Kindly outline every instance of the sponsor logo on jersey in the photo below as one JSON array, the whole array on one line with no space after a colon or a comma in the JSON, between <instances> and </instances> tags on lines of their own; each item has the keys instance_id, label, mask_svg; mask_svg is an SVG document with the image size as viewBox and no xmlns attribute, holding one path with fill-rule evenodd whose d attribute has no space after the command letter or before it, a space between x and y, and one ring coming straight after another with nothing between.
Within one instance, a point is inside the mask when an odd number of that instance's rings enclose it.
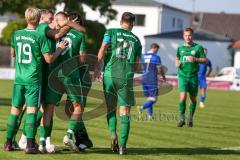
<instances>
[{"instance_id":1,"label":"sponsor logo on jersey","mask_svg":"<svg viewBox=\"0 0 240 160\"><path fill-rule=\"evenodd\" d=\"M189 56L183 56L183 57L182 61L185 62L193 62L194 58L195 57Z\"/></svg>"}]
</instances>

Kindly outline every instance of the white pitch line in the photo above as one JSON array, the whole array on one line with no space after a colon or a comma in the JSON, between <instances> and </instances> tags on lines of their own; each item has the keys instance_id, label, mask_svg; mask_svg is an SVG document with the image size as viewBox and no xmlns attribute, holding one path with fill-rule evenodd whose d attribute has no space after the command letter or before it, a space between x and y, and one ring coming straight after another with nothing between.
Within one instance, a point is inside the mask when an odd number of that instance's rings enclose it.
<instances>
[{"instance_id":1,"label":"white pitch line","mask_svg":"<svg viewBox=\"0 0 240 160\"><path fill-rule=\"evenodd\" d=\"M228 147L224 148L220 148L220 150L229 150L240 151L240 147Z\"/></svg>"}]
</instances>

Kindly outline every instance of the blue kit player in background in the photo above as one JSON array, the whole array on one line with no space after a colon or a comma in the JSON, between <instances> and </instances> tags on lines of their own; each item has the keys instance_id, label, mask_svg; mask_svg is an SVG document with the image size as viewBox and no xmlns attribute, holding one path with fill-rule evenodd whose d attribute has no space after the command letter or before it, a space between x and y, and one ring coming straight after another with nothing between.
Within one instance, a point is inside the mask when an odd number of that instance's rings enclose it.
<instances>
[{"instance_id":1,"label":"blue kit player in background","mask_svg":"<svg viewBox=\"0 0 240 160\"><path fill-rule=\"evenodd\" d=\"M206 96L206 91L207 87L206 78L207 77L209 76L212 70L212 66L211 61L207 58L207 62L204 64L199 64L198 80L199 81L200 91L200 105L199 103L200 108L204 108L205 107L204 103ZM207 49L205 48L204 48L204 52L207 57ZM208 73L207 71L208 69Z\"/></svg>"},{"instance_id":2,"label":"blue kit player in background","mask_svg":"<svg viewBox=\"0 0 240 160\"><path fill-rule=\"evenodd\" d=\"M165 76L162 70L161 63L161 59L159 55L157 55L157 53L159 49L160 48L158 44L154 43L150 45L150 51L149 51L145 54L142 55L142 61L143 73L142 84L144 95L146 98L147 96L147 100L142 106L138 106L139 119L142 119L142 114L143 110L147 109L148 119L151 120L153 119L153 104L157 102L158 92L158 72L159 74L159 71L162 76L164 81L166 80Z\"/></svg>"}]
</instances>

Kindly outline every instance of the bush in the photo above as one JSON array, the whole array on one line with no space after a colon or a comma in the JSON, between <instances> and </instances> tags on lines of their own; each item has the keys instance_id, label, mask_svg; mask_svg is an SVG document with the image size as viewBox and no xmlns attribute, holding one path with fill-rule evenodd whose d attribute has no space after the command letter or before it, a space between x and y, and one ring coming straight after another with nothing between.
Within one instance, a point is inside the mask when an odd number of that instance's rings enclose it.
<instances>
[{"instance_id":1,"label":"bush","mask_svg":"<svg viewBox=\"0 0 240 160\"><path fill-rule=\"evenodd\" d=\"M87 35L86 41L87 43L87 52L91 54L97 55L99 49L102 43L103 37L106 30L105 26L102 24L96 21L92 21L88 20L85 22L85 26L87 31L86 35Z\"/></svg>"},{"instance_id":2,"label":"bush","mask_svg":"<svg viewBox=\"0 0 240 160\"><path fill-rule=\"evenodd\" d=\"M10 21L7 26L3 29L2 33L2 37L0 43L4 45L10 45L11 41L11 38L14 31L25 28L26 27L26 23L24 19L17 19L19 20Z\"/></svg>"},{"instance_id":3,"label":"bush","mask_svg":"<svg viewBox=\"0 0 240 160\"><path fill-rule=\"evenodd\" d=\"M104 25L96 21L92 21L88 20L85 22L85 26L87 30L86 38L87 46L87 51L88 53L97 55L98 51L99 47L100 48L105 31L106 30ZM25 28L26 27L26 23L24 19L17 19L19 20L10 21L7 26L3 29L2 35L3 35L2 39L0 39L0 44L6 45L10 45L11 41L11 38L14 31Z\"/></svg>"}]
</instances>

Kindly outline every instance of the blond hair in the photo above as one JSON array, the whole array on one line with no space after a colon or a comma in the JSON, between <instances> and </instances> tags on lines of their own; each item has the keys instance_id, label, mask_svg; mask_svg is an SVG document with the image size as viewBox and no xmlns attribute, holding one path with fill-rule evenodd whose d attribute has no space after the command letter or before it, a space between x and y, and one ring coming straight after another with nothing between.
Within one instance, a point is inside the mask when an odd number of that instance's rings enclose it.
<instances>
[{"instance_id":1,"label":"blond hair","mask_svg":"<svg viewBox=\"0 0 240 160\"><path fill-rule=\"evenodd\" d=\"M26 9L25 14L25 19L27 22L28 23L34 25L38 25L41 15L40 9L32 7L30 7Z\"/></svg>"}]
</instances>

